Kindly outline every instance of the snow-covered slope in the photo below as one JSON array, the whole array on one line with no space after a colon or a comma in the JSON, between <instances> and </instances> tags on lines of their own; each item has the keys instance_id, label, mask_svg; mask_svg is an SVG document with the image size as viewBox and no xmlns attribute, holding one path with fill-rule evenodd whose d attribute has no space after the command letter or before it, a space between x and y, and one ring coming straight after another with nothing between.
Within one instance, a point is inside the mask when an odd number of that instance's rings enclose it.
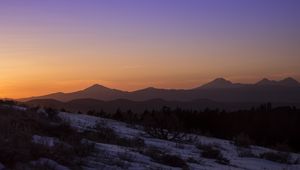
<instances>
[{"instance_id":1,"label":"snow-covered slope","mask_svg":"<svg viewBox=\"0 0 300 170\"><path fill-rule=\"evenodd\" d=\"M258 155L268 152L277 152L273 150L261 147L253 146L249 149L243 148L239 148L230 142L232 141L223 140L190 134L194 140L186 143L179 143L153 138L147 135L143 130L143 128L112 120L85 115L61 112L58 116L70 122L71 125L79 130L89 129L96 125L96 123L105 122L105 125L113 129L119 135L122 137L131 138L139 138L144 140L145 146L143 149L149 148L170 155L175 155L185 161L187 165L184 169L201 169L205 170L210 169L227 169L266 170L283 170L281 169L295 170L300 169L300 164L286 164L274 162L259 158ZM138 169L136 170L145 169L182 169L175 167L169 166L158 161L154 161L149 155L145 154L139 149L131 147L126 147L117 145L100 143L96 143L96 148L99 152L88 158L87 163L83 169ZM202 156L202 150L196 146L200 144L206 146L212 146L219 149L226 159L227 159L231 162L227 164L216 163L218 162L213 159L207 159ZM240 157L239 154L242 150L250 151L255 156L247 157ZM298 162L296 160L300 158L300 155L296 154L291 154L291 160L294 162Z\"/></svg>"}]
</instances>

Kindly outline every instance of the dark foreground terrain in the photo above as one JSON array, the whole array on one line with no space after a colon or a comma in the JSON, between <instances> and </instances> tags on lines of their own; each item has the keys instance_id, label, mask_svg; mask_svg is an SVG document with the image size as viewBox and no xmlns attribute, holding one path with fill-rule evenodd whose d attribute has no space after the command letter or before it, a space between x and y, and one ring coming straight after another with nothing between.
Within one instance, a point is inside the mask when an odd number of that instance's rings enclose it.
<instances>
[{"instance_id":1,"label":"dark foreground terrain","mask_svg":"<svg viewBox=\"0 0 300 170\"><path fill-rule=\"evenodd\" d=\"M55 110L50 108L32 108L9 101L1 101L0 108L0 169L52 169L62 170L74 169L205 169L300 169L299 155L292 152L297 150L297 146L281 140L285 138L297 136L290 132L296 132L300 128L290 131L296 124L290 124L290 129L284 122L297 122L299 110L295 108L271 108L269 104L253 110L228 113L212 110L207 110L200 112L190 112L182 110L172 110L166 107L158 111L148 111L139 116L120 110L107 119L108 115L95 112L89 112L90 115L69 113ZM261 129L267 142L260 144L274 146L272 149L256 146L260 141L253 136L250 132L261 126L260 121L267 125ZM264 122L269 116L274 117L278 126L287 126L280 131L267 131L263 128L273 128L271 122ZM251 121L247 125L235 124L231 119L240 117L242 123L246 123L243 119L251 120L258 124L250 126ZM207 135L215 136L228 139L234 136L231 140L224 140L213 137L204 137L203 133ZM284 111L288 117L282 117ZM279 139L271 138L277 135ZM253 117L248 115L255 113ZM293 120L288 116L293 116ZM293 138L285 141L293 140Z\"/></svg>"}]
</instances>

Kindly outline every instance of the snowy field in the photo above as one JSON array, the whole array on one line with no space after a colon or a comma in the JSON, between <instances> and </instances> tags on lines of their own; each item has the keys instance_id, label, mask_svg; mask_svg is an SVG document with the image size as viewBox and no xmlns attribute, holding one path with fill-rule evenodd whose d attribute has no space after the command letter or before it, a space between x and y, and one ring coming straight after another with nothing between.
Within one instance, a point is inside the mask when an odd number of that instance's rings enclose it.
<instances>
[{"instance_id":1,"label":"snowy field","mask_svg":"<svg viewBox=\"0 0 300 170\"><path fill-rule=\"evenodd\" d=\"M126 169L139 170L143 169L164 170L180 169L211 170L275 170L300 170L300 154L289 153L289 163L279 163L275 161L271 161L260 155L267 153L280 153L277 151L263 147L253 146L246 148L235 146L232 141L224 140L192 134L186 134L191 140L183 142L178 142L163 140L149 136L142 127L113 120L80 114L76 114L63 112L59 112L58 116L67 122L79 132L92 131L97 131L97 125L113 130L118 137L112 139L130 139L126 141L137 139L143 141L141 146L124 145L116 143L112 141L102 142L91 140L86 141L95 144L95 152L88 157L84 158L82 168L87 170L110 169ZM53 137L33 135L32 140L36 143L42 144L51 147L61 142L59 139ZM69 168L59 164L52 160L45 158L41 158L30 163L34 164L45 163L49 164L56 170L68 170ZM208 149L210 154L217 150L222 156L218 158L207 154ZM14 109L23 111L28 108L13 106ZM5 170L4 166L0 163L0 170ZM160 155L157 160L157 155Z\"/></svg>"},{"instance_id":2,"label":"snowy field","mask_svg":"<svg viewBox=\"0 0 300 170\"><path fill-rule=\"evenodd\" d=\"M234 169L255 170L295 170L300 169L300 164L289 164L279 163L263 159L258 157L260 154L268 152L277 152L267 148L252 146L249 148L241 148L234 145L231 141L223 140L201 136L192 135L194 140L186 143L180 143L152 138L145 133L141 127L129 125L129 124L108 119L100 118L86 115L61 112L59 116L70 123L74 127L80 131L93 128L96 124L100 122L113 129L116 133L122 137L131 138L139 138L144 140L145 144L145 148L152 148L153 150L157 150L169 155L175 155L185 161L187 165L184 169L195 169L204 170L213 169L217 170L221 169L236 170ZM141 149L116 145L100 143L95 144L98 153L88 158L84 169L92 170L97 169L150 169L183 169L164 164L159 161L154 161L149 155L141 153ZM197 147L200 143L204 146L212 146L218 149L229 162L225 164L219 163L214 159L204 158L202 155L202 150ZM249 149L254 156L246 157L240 157L239 154L242 150L249 151ZM296 163L300 156L297 154L291 154L291 160ZM52 139L50 144L54 142Z\"/></svg>"}]
</instances>

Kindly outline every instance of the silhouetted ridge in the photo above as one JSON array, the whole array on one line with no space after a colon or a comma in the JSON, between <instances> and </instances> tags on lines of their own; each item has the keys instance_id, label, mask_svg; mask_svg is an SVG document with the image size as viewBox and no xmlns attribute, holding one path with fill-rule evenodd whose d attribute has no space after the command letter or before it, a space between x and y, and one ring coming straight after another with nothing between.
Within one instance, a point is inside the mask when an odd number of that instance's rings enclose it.
<instances>
[{"instance_id":1,"label":"silhouetted ridge","mask_svg":"<svg viewBox=\"0 0 300 170\"><path fill-rule=\"evenodd\" d=\"M200 87L202 88L225 88L232 87L233 85L233 83L232 82L227 80L223 78L218 78L208 83L203 85L203 86Z\"/></svg>"},{"instance_id":2,"label":"silhouetted ridge","mask_svg":"<svg viewBox=\"0 0 300 170\"><path fill-rule=\"evenodd\" d=\"M103 90L107 90L111 89L104 86L97 84L95 84L83 90L84 91L90 91Z\"/></svg>"},{"instance_id":3,"label":"silhouetted ridge","mask_svg":"<svg viewBox=\"0 0 300 170\"><path fill-rule=\"evenodd\" d=\"M261 80L256 83L256 85L276 85L277 82L273 80L270 80L266 78L265 78Z\"/></svg>"},{"instance_id":4,"label":"silhouetted ridge","mask_svg":"<svg viewBox=\"0 0 300 170\"><path fill-rule=\"evenodd\" d=\"M296 80L290 77L284 79L279 81L272 80L268 80L270 79L265 78L260 81L256 83L256 85L265 86L290 86L288 87L296 86L300 86L300 83Z\"/></svg>"},{"instance_id":5,"label":"silhouetted ridge","mask_svg":"<svg viewBox=\"0 0 300 170\"><path fill-rule=\"evenodd\" d=\"M153 87L149 87L145 88L137 91L151 91L160 90L160 89Z\"/></svg>"},{"instance_id":6,"label":"silhouetted ridge","mask_svg":"<svg viewBox=\"0 0 300 170\"><path fill-rule=\"evenodd\" d=\"M291 86L300 86L300 83L296 80L290 77L286 78L278 82L282 85Z\"/></svg>"},{"instance_id":7,"label":"silhouetted ridge","mask_svg":"<svg viewBox=\"0 0 300 170\"><path fill-rule=\"evenodd\" d=\"M150 87L130 92L113 89L108 88L98 84L94 85L82 90L70 93L56 93L48 95L24 99L22 101L27 101L35 99L54 99L65 102L77 99L89 98L98 100L109 101L119 99L125 99L133 101L142 101L160 98L167 101L191 101L197 99L207 99L219 102L277 102L292 103L300 101L300 85L298 81L290 77L279 81L270 80L265 78L254 84L247 84L233 83L230 81L223 78L218 78L197 88L191 89L165 89Z\"/></svg>"}]
</instances>

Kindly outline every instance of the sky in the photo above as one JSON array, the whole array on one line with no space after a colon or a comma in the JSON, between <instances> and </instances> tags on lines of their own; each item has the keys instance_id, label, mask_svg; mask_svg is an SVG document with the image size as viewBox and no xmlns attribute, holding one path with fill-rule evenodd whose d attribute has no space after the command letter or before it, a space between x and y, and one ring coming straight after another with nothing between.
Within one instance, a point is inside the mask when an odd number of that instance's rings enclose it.
<instances>
[{"instance_id":1,"label":"sky","mask_svg":"<svg viewBox=\"0 0 300 170\"><path fill-rule=\"evenodd\" d=\"M278 80L287 77L293 77L300 80L300 0L294 0L42 0L1 0L0 9L0 98L18 98L46 94L59 91L68 92L79 90L96 83L113 88L131 91L151 86L162 88L193 88L218 77L223 77L234 82L253 83L265 77Z\"/></svg>"}]
</instances>

